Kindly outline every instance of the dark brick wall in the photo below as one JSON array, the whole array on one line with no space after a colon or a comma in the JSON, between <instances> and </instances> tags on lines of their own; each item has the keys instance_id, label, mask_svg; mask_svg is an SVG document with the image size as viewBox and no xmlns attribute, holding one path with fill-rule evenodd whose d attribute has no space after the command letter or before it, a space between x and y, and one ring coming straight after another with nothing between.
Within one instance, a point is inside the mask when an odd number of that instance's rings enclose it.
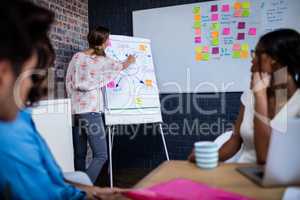
<instances>
[{"instance_id":1,"label":"dark brick wall","mask_svg":"<svg viewBox=\"0 0 300 200\"><path fill-rule=\"evenodd\" d=\"M53 69L54 75L49 77L53 80L50 83L50 88L54 87L54 93L48 98L65 98L65 93L64 78L67 68L69 62L73 54L87 47L86 36L88 32L88 0L31 0L34 2L55 12L55 22L50 32L50 36L53 45L55 49L56 55L55 68Z\"/></svg>"}]
</instances>

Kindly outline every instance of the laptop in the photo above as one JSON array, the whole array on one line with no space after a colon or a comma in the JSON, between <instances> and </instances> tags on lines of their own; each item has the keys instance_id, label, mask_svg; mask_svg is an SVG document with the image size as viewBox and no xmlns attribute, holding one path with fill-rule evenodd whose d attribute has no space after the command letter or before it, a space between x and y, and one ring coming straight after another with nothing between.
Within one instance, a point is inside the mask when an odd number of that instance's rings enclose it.
<instances>
[{"instance_id":1,"label":"laptop","mask_svg":"<svg viewBox=\"0 0 300 200\"><path fill-rule=\"evenodd\" d=\"M288 118L287 121L286 131L278 131L273 129L268 151L267 161L265 166L249 167L242 167L236 169L245 176L261 186L266 187L293 185L300 185L300 158L299 154L300 150L300 118Z\"/></svg>"}]
</instances>

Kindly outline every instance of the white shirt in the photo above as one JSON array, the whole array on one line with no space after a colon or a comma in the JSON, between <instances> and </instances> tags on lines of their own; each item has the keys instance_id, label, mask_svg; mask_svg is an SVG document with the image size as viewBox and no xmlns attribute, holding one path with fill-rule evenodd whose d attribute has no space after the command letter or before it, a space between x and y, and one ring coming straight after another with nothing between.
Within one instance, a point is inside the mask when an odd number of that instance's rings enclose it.
<instances>
[{"instance_id":1,"label":"white shirt","mask_svg":"<svg viewBox=\"0 0 300 200\"><path fill-rule=\"evenodd\" d=\"M250 90L243 93L241 97L241 101L244 106L244 113L242 122L240 128L240 134L242 138L243 143L240 156L237 162L240 163L256 163L256 153L254 143L254 102L255 98L251 90ZM300 115L300 89L298 89L288 101L270 122L271 127L280 131L285 131L285 127L287 124L287 118L291 117L295 117Z\"/></svg>"},{"instance_id":2,"label":"white shirt","mask_svg":"<svg viewBox=\"0 0 300 200\"><path fill-rule=\"evenodd\" d=\"M103 96L101 88L108 84L112 80L119 74L123 67L121 63L116 62L110 58L101 56L91 56L81 52L74 55L70 63L67 71L66 80L66 88L68 96L71 100L72 114L77 114L91 112L103 112L104 108L103 101Z\"/></svg>"}]
</instances>

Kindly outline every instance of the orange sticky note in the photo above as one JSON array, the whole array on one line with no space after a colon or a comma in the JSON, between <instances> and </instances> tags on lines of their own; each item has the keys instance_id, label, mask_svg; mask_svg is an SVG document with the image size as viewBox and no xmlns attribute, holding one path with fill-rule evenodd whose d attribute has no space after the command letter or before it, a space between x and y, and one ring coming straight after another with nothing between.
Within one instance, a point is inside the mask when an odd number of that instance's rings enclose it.
<instances>
[{"instance_id":1,"label":"orange sticky note","mask_svg":"<svg viewBox=\"0 0 300 200\"><path fill-rule=\"evenodd\" d=\"M153 83L153 81L151 80L145 80L145 82L146 86L151 87L152 87Z\"/></svg>"},{"instance_id":2,"label":"orange sticky note","mask_svg":"<svg viewBox=\"0 0 300 200\"><path fill-rule=\"evenodd\" d=\"M219 32L218 31L215 31L211 32L211 37L213 38L217 38L219 36Z\"/></svg>"},{"instance_id":3,"label":"orange sticky note","mask_svg":"<svg viewBox=\"0 0 300 200\"><path fill-rule=\"evenodd\" d=\"M139 45L139 50L142 51L146 51L146 46L144 44L140 44L142 45Z\"/></svg>"},{"instance_id":4,"label":"orange sticky note","mask_svg":"<svg viewBox=\"0 0 300 200\"><path fill-rule=\"evenodd\" d=\"M195 60L197 61L201 61L203 57L204 56L200 53L196 53Z\"/></svg>"},{"instance_id":5,"label":"orange sticky note","mask_svg":"<svg viewBox=\"0 0 300 200\"><path fill-rule=\"evenodd\" d=\"M242 6L243 5L239 2L235 2L237 3L234 3L234 9L236 10L240 10Z\"/></svg>"},{"instance_id":6,"label":"orange sticky note","mask_svg":"<svg viewBox=\"0 0 300 200\"><path fill-rule=\"evenodd\" d=\"M195 15L194 18L195 21L200 21L201 19L201 15Z\"/></svg>"},{"instance_id":7,"label":"orange sticky note","mask_svg":"<svg viewBox=\"0 0 300 200\"><path fill-rule=\"evenodd\" d=\"M241 51L241 55L240 53L241 58L245 59L248 58L249 54L248 51Z\"/></svg>"}]
</instances>

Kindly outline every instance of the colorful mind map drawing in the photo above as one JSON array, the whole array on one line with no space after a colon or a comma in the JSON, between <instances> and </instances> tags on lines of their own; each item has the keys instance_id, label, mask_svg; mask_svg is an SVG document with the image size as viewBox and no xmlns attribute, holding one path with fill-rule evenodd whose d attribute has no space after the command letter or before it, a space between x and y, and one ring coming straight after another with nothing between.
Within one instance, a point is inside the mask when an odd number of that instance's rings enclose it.
<instances>
[{"instance_id":1,"label":"colorful mind map drawing","mask_svg":"<svg viewBox=\"0 0 300 200\"><path fill-rule=\"evenodd\" d=\"M135 63L130 65L128 69L124 70L113 80L107 84L105 92L106 100L106 105L108 109L125 109L148 108L160 107L158 87L157 86L157 82L155 76L153 61L150 44L150 40L123 36L112 35L110 38L110 46L106 50L107 56L110 57L118 62L124 62L130 54L137 58Z\"/></svg>"},{"instance_id":2,"label":"colorful mind map drawing","mask_svg":"<svg viewBox=\"0 0 300 200\"><path fill-rule=\"evenodd\" d=\"M259 16L251 14L257 8L253 4L254 1L250 0L240 1L236 0L234 1L222 1L214 2L201 6L194 6L192 10L193 16L193 25L194 51L195 56L194 57L196 62L205 61L209 61L215 59L219 60L225 58L246 60L250 58L250 51L252 47L250 44L254 44L257 37L259 24Z\"/></svg>"}]
</instances>

